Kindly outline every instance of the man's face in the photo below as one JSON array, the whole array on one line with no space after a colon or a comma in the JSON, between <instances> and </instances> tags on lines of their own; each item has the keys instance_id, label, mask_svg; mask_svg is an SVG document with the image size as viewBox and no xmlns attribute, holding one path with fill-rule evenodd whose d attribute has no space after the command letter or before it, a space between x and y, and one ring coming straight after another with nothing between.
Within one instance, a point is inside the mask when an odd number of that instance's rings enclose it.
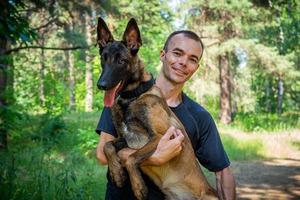
<instances>
[{"instance_id":1,"label":"man's face","mask_svg":"<svg viewBox=\"0 0 300 200\"><path fill-rule=\"evenodd\" d=\"M188 80L198 68L201 54L202 50L200 42L194 40L184 36L183 34L178 34L172 37L167 48L167 52L163 51L161 53L160 58L163 64L163 73L166 78L170 81L174 83L182 84Z\"/></svg>"}]
</instances>

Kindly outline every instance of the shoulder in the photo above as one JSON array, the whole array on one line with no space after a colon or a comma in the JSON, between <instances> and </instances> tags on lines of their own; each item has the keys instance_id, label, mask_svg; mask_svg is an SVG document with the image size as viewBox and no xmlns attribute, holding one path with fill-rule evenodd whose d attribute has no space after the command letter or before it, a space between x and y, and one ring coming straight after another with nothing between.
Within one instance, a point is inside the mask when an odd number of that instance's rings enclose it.
<instances>
[{"instance_id":1,"label":"shoulder","mask_svg":"<svg viewBox=\"0 0 300 200\"><path fill-rule=\"evenodd\" d=\"M211 114L202 106L198 103L193 100L184 93L183 94L183 104L184 104L186 108L195 119L199 122L211 122L212 119L213 121Z\"/></svg>"},{"instance_id":2,"label":"shoulder","mask_svg":"<svg viewBox=\"0 0 300 200\"><path fill-rule=\"evenodd\" d=\"M118 136L116 135L116 131L112 120L112 113L110 108L106 107L104 107L102 111L101 116L99 120L96 129L96 131L99 135L102 131L103 132L113 135L114 137Z\"/></svg>"}]
</instances>

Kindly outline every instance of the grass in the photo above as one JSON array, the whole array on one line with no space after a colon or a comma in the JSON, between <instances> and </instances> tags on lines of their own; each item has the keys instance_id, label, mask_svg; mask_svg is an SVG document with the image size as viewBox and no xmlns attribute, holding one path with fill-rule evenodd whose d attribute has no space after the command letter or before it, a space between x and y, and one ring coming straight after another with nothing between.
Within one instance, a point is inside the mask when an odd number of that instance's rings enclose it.
<instances>
[{"instance_id":1,"label":"grass","mask_svg":"<svg viewBox=\"0 0 300 200\"><path fill-rule=\"evenodd\" d=\"M105 190L107 168L99 165L95 157L95 150L99 137L94 131L99 117L99 113L70 113L63 116L39 115L20 118L15 127L11 132L9 140L9 150L0 152L0 194L2 199L76 199L103 199ZM264 159L265 148L262 141L258 139L243 139L227 134L222 134L221 137L225 148L229 156L232 161ZM206 170L206 174L212 181L215 177L210 174ZM292 143L296 148L300 149L300 143Z\"/></svg>"},{"instance_id":2,"label":"grass","mask_svg":"<svg viewBox=\"0 0 300 200\"><path fill-rule=\"evenodd\" d=\"M295 147L296 150L300 151L300 141L292 141L291 144L294 148Z\"/></svg>"},{"instance_id":3,"label":"grass","mask_svg":"<svg viewBox=\"0 0 300 200\"><path fill-rule=\"evenodd\" d=\"M258 160L264 158L264 146L262 141L258 139L237 139L229 135L223 134L221 136L224 147L231 161L232 160L236 161L247 160Z\"/></svg>"}]
</instances>

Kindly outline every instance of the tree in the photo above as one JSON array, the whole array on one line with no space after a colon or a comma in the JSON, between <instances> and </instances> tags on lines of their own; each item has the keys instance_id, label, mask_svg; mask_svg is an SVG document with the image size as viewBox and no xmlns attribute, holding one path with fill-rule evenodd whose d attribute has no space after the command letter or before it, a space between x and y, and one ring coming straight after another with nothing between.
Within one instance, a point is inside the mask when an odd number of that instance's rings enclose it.
<instances>
[{"instance_id":1,"label":"tree","mask_svg":"<svg viewBox=\"0 0 300 200\"><path fill-rule=\"evenodd\" d=\"M0 2L0 6L2 9L0 16L1 21L0 38L0 102L0 112L1 116L0 123L0 148L7 148L7 138L10 121L9 122L10 114L10 106L13 102L13 66L10 58L7 54L7 51L9 51L12 43L15 43L20 41L26 43L34 36L34 30L30 29L26 19L20 18L20 14L17 8L20 7L24 7L24 4L19 1L11 1L5 0Z\"/></svg>"},{"instance_id":2,"label":"tree","mask_svg":"<svg viewBox=\"0 0 300 200\"><path fill-rule=\"evenodd\" d=\"M219 79L215 79L214 82L220 84L220 120L224 123L228 123L231 121L232 111L232 103L235 109L239 107L245 109L244 103L249 102L247 98L258 105L252 106L248 104L247 107L258 108L261 112L263 107L273 112L274 104L277 104L277 110L280 113L290 100L284 100L289 96L296 98L297 91L291 92L291 88L295 89L300 84L296 84L292 87L285 86L292 80L297 83L298 72L292 68L291 58L294 58L293 54L282 54L280 48L274 50L273 46L283 47L283 49L290 49L286 52L296 52L295 44L299 42L294 37L300 34L293 34L300 31L296 29L296 20L290 19L297 19L299 7L295 1L277 2L281 9L286 10L290 17L286 17L289 21L281 18L281 24L282 28L278 28L278 21L275 16L279 16L275 11L270 10L269 1L255 1L245 0L241 1L186 1L184 5L178 13L186 13L184 17L186 26L199 34L202 38L206 47L203 58L204 64L206 68L205 73L209 70L219 69ZM289 34L289 38L294 38L292 43L279 38ZM245 56L240 62L238 59L239 55L236 50L241 50ZM239 76L235 77L237 75L236 71L241 71L251 74L252 78L247 74L242 74L238 72ZM217 77L211 73L207 78L212 79ZM284 25L286 22L286 29L293 27L292 31L286 31ZM266 80L259 84L259 77ZM246 67L238 67L244 62ZM259 89L247 92L258 86ZM213 88L212 82L209 82L209 87ZM249 84L244 84L246 78ZM287 48L289 43L294 44ZM289 89L289 95L285 94ZM263 27L262 24L269 24ZM281 13L280 16L286 15ZM288 9L287 7L295 9ZM276 88L275 92L272 91Z\"/></svg>"}]
</instances>

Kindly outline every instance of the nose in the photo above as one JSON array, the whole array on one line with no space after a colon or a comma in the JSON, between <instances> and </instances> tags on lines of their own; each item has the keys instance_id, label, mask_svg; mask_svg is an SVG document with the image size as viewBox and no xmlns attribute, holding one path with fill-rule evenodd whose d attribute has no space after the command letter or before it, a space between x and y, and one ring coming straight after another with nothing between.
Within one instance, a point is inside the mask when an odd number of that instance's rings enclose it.
<instances>
[{"instance_id":1,"label":"nose","mask_svg":"<svg viewBox=\"0 0 300 200\"><path fill-rule=\"evenodd\" d=\"M188 57L186 56L181 56L179 62L181 65L186 66L188 63Z\"/></svg>"},{"instance_id":2,"label":"nose","mask_svg":"<svg viewBox=\"0 0 300 200\"><path fill-rule=\"evenodd\" d=\"M106 90L107 88L107 81L103 80L99 80L97 84L98 89L101 90Z\"/></svg>"}]
</instances>

